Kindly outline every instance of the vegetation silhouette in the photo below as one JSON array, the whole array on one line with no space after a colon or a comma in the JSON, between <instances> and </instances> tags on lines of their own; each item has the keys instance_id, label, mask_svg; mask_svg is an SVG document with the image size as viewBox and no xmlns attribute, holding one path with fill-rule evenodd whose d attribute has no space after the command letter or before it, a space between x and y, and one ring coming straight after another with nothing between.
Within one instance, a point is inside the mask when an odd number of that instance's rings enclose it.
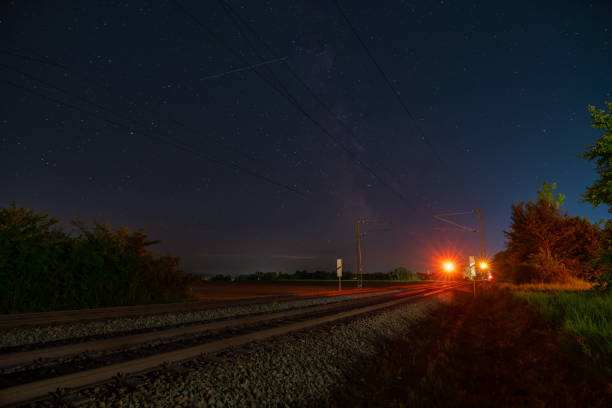
<instances>
[{"instance_id":1,"label":"vegetation silhouette","mask_svg":"<svg viewBox=\"0 0 612 408\"><path fill-rule=\"evenodd\" d=\"M597 281L604 272L603 266L592 262L602 254L604 232L600 225L590 223L586 218L573 217L562 211L561 206L565 196L559 194L555 195L556 183L551 184L544 182L538 189L537 201L521 202L512 205L510 230L504 232L507 238L506 249L495 256L494 263L500 277L517 283L540 282L566 282L577 279L591 281Z\"/></svg>"},{"instance_id":2,"label":"vegetation silhouette","mask_svg":"<svg viewBox=\"0 0 612 408\"><path fill-rule=\"evenodd\" d=\"M7 313L45 311L154 303L177 301L186 298L191 277L179 270L179 258L171 255L157 256L147 248L160 241L149 241L145 231L131 232L127 227L112 231L110 226L94 222L90 229L81 222L74 222L74 231L70 234L58 225L59 220L27 208L17 207L14 202L9 208L0 208L0 283L0 312Z\"/></svg>"},{"instance_id":3,"label":"vegetation silhouette","mask_svg":"<svg viewBox=\"0 0 612 408\"><path fill-rule=\"evenodd\" d=\"M292 274L279 272L264 272L258 271L252 274L246 274L234 276L218 274L211 277L203 277L207 280L220 281L282 281L321 280L319 281L327 280L334 281L338 279L335 271L325 271L319 270L311 272L304 270L298 270ZM364 273L363 280L400 281L416 281L420 280L418 274L404 267L399 267L389 272L380 272ZM343 281L357 280L357 275L350 271L344 270L342 278Z\"/></svg>"},{"instance_id":4,"label":"vegetation silhouette","mask_svg":"<svg viewBox=\"0 0 612 408\"><path fill-rule=\"evenodd\" d=\"M603 134L578 157L582 158L591 162L595 163L599 178L594 181L592 185L587 187L585 194L583 196L583 202L588 202L596 207L602 204L608 206L608 211L612 213L612 102L604 102L607 108L607 112L603 109L598 109L593 106L588 106L589 113L592 121L591 126L597 129L603 130ZM603 234L602 244L604 249L599 257L593 261L603 267L605 271L600 279L599 287L600 289L609 291L612 286L612 220L608 219L605 223L605 228Z\"/></svg>"}]
</instances>

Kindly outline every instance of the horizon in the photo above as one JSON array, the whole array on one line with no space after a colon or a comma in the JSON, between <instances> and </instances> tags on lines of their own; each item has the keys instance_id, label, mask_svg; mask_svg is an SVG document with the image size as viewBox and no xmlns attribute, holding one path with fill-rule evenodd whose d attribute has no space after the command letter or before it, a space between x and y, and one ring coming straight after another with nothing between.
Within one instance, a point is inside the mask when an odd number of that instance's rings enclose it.
<instances>
[{"instance_id":1,"label":"horizon","mask_svg":"<svg viewBox=\"0 0 612 408\"><path fill-rule=\"evenodd\" d=\"M602 133L591 127L586 105L601 106L612 99L612 65L610 56L612 9L606 2L497 4L445 2L421 4L350 2L343 9L358 36L332 2L274 2L266 9L246 3L235 9L258 35L239 25L219 4L188 3L198 25L172 2L151 4L138 1L116 7L111 4L89 9L76 2L64 6L6 3L0 27L0 60L7 79L0 86L3 93L0 126L3 163L1 206L13 201L67 221L81 219L145 230L151 238L163 241L154 251L179 256L183 270L198 274L241 274L261 270L333 269L336 258L345 258L347 268L355 269L355 221L360 218L389 221L387 230L363 238L364 271L386 271L400 265L416 271L432 268L436 255L452 249L462 256L478 253L478 236L465 232L441 231L433 215L482 208L487 255L503 250L512 203L533 199L541 181L556 182L569 214L595 221L611 218L606 209L580 203L580 195L597 177L593 164L576 157ZM461 225L477 226L474 216L457 217ZM216 32L217 39L210 37L204 27Z\"/></svg>"}]
</instances>

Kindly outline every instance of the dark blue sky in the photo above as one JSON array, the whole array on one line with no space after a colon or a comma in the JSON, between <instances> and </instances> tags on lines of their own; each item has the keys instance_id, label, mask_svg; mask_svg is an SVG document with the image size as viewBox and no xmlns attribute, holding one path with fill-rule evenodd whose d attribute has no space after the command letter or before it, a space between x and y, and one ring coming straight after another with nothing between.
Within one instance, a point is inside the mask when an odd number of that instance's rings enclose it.
<instances>
[{"instance_id":1,"label":"dark blue sky","mask_svg":"<svg viewBox=\"0 0 612 408\"><path fill-rule=\"evenodd\" d=\"M345 258L348 269L354 269L354 222L359 217L388 220L390 231L369 234L364 241L365 271L387 270L400 264L420 271L430 267L434 254L454 247L465 255L478 253L476 234L437 231L433 214L482 208L489 254L502 249L512 203L534 197L538 183L556 180L570 214L597 220L609 217L606 209L579 203L579 196L596 176L592 165L575 157L600 134L590 127L586 106L612 100L612 5L606 1L523 1L507 2L411 1L341 1L343 9L378 62L399 91L411 115L403 109L331 1L228 1L232 8L255 29L257 36L244 27L241 33L218 0L182 2L199 21L199 26L172 1L132 2L2 2L0 20L0 206L14 201L64 219L95 220L147 231L164 242L158 249L181 256L186 271L202 273L241 273L259 270L333 269L336 257ZM215 164L203 156L235 164L305 193L301 196L242 171ZM256 68L263 77L291 94L286 99L245 66L283 58ZM288 65L332 111L331 115L289 71ZM476 226L475 216L456 219ZM321 126L315 124L290 102L294 102ZM275 54L270 53L259 39L267 41Z\"/></svg>"}]
</instances>

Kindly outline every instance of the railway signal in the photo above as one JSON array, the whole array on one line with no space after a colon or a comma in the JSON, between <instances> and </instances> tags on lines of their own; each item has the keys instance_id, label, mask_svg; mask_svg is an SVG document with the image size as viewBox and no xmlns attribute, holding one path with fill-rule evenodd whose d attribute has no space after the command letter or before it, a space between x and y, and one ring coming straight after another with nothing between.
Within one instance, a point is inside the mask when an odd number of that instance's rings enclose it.
<instances>
[{"instance_id":1,"label":"railway signal","mask_svg":"<svg viewBox=\"0 0 612 408\"><path fill-rule=\"evenodd\" d=\"M442 266L445 272L450 273L454 271L455 269L455 264L451 261L445 261Z\"/></svg>"}]
</instances>

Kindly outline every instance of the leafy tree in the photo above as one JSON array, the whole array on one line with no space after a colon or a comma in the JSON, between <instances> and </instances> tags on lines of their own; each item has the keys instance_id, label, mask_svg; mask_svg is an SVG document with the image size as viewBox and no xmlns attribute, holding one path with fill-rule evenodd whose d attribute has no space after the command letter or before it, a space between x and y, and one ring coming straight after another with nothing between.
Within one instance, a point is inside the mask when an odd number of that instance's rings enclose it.
<instances>
[{"instance_id":1,"label":"leafy tree","mask_svg":"<svg viewBox=\"0 0 612 408\"><path fill-rule=\"evenodd\" d=\"M404 267L399 267L394 269L394 270L390 272L389 277L392 280L408 281L412 280L416 280L416 274Z\"/></svg>"},{"instance_id":2,"label":"leafy tree","mask_svg":"<svg viewBox=\"0 0 612 408\"><path fill-rule=\"evenodd\" d=\"M516 281L541 281L545 282L565 280L575 278L594 280L601 276L602 268L590 262L602 252L601 228L580 217L571 217L559 209L563 199L562 195L554 196L555 184L543 183L538 190L538 200L512 205L511 223L510 230L504 232L508 239L506 251L495 258L496 266L501 269L502 273Z\"/></svg>"},{"instance_id":3,"label":"leafy tree","mask_svg":"<svg viewBox=\"0 0 612 408\"><path fill-rule=\"evenodd\" d=\"M545 181L537 188L538 196L538 200L543 200L547 202L552 205L555 209L559 209L562 206L565 199L566 198L564 194L558 193L555 197L554 191L557 186L555 182L551 183Z\"/></svg>"},{"instance_id":4,"label":"leafy tree","mask_svg":"<svg viewBox=\"0 0 612 408\"><path fill-rule=\"evenodd\" d=\"M592 127L599 129L604 131L601 137L596 140L594 144L587 147L586 151L579 156L580 157L595 163L599 179L587 188L586 192L583 196L583 200L592 204L596 207L602 204L609 205L609 212L612 212L612 102L605 102L608 112L602 109L597 109L593 106L587 106L592 120Z\"/></svg>"},{"instance_id":5,"label":"leafy tree","mask_svg":"<svg viewBox=\"0 0 612 408\"><path fill-rule=\"evenodd\" d=\"M583 196L583 201L589 202L596 207L601 204L608 205L608 211L612 213L612 102L605 102L608 111L601 109L597 109L593 106L587 106L592 120L592 127L603 130L602 136L592 145L587 147L586 151L579 157L595 163L597 172L599 177L592 185L587 187L586 193ZM602 242L604 249L601 255L595 262L599 265L606 269L601 279L600 287L609 290L612 285L612 223L609 219L605 226Z\"/></svg>"},{"instance_id":6,"label":"leafy tree","mask_svg":"<svg viewBox=\"0 0 612 408\"><path fill-rule=\"evenodd\" d=\"M492 260L491 265L496 274L498 279L503 281L512 280L516 280L514 274L514 270L513 266L510 252L506 249L495 254Z\"/></svg>"}]
</instances>

